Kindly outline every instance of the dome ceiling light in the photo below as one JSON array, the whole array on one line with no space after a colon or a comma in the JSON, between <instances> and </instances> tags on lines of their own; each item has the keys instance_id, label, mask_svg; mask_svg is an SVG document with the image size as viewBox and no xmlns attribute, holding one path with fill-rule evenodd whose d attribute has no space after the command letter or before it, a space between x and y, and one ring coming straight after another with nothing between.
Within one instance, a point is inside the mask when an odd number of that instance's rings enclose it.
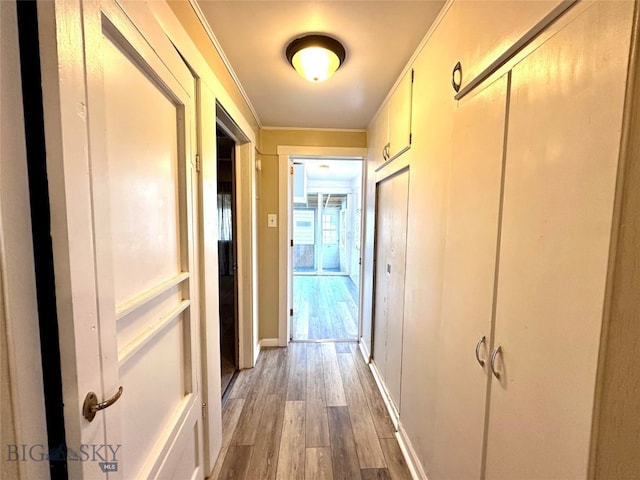
<instances>
[{"instance_id":1,"label":"dome ceiling light","mask_svg":"<svg viewBox=\"0 0 640 480\"><path fill-rule=\"evenodd\" d=\"M298 73L304 78L311 82L316 83L322 82L331 76L341 65L344 62L346 54L344 47L339 41L325 35L317 34L310 34L295 39L286 47L286 56L289 62Z\"/></svg>"}]
</instances>

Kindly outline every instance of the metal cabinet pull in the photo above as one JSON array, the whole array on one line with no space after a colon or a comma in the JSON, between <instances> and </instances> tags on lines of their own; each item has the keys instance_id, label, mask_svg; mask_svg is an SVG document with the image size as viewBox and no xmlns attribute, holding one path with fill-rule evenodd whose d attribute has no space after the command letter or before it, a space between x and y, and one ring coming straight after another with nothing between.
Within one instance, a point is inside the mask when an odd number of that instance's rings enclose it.
<instances>
[{"instance_id":1,"label":"metal cabinet pull","mask_svg":"<svg viewBox=\"0 0 640 480\"><path fill-rule=\"evenodd\" d=\"M89 392L85 398L83 406L83 414L84 418L91 422L94 418L97 412L101 410L105 409L114 404L121 396L123 391L123 387L121 385L118 390L114 396L102 402L98 403L97 399L97 395L93 392Z\"/></svg>"},{"instance_id":2,"label":"metal cabinet pull","mask_svg":"<svg viewBox=\"0 0 640 480\"><path fill-rule=\"evenodd\" d=\"M386 162L389 159L390 155L390 143L388 143L384 146L383 151L383 158Z\"/></svg>"},{"instance_id":3,"label":"metal cabinet pull","mask_svg":"<svg viewBox=\"0 0 640 480\"><path fill-rule=\"evenodd\" d=\"M462 67L460 62L457 62L452 72L452 77L451 81L452 85L453 88L456 93L460 91L462 79Z\"/></svg>"},{"instance_id":4,"label":"metal cabinet pull","mask_svg":"<svg viewBox=\"0 0 640 480\"><path fill-rule=\"evenodd\" d=\"M500 379L500 373L496 371L495 366L495 361L498 354L501 353L501 346L497 346L494 350L491 357L491 369L494 376L498 379Z\"/></svg>"},{"instance_id":5,"label":"metal cabinet pull","mask_svg":"<svg viewBox=\"0 0 640 480\"><path fill-rule=\"evenodd\" d=\"M486 366L485 365L485 361L479 358L479 351L481 346L485 341L485 336L482 336L479 340L476 345L475 352L475 356L477 361L480 365L482 367Z\"/></svg>"}]
</instances>

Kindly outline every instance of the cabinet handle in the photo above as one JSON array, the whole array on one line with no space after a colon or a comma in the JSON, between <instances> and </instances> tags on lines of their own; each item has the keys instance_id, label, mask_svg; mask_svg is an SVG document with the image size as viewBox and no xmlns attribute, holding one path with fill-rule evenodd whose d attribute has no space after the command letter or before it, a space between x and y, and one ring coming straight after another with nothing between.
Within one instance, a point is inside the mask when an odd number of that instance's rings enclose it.
<instances>
[{"instance_id":1,"label":"cabinet handle","mask_svg":"<svg viewBox=\"0 0 640 480\"><path fill-rule=\"evenodd\" d=\"M482 336L479 340L476 345L475 352L475 356L477 361L480 365L482 367L486 366L485 365L485 361L479 358L479 351L481 346L485 341L485 336Z\"/></svg>"},{"instance_id":2,"label":"cabinet handle","mask_svg":"<svg viewBox=\"0 0 640 480\"><path fill-rule=\"evenodd\" d=\"M451 79L453 89L456 93L459 92L461 86L462 78L462 70L461 63L457 62L452 72L452 81Z\"/></svg>"},{"instance_id":3,"label":"cabinet handle","mask_svg":"<svg viewBox=\"0 0 640 480\"><path fill-rule=\"evenodd\" d=\"M389 159L390 143L388 143L384 146L383 151L383 158L386 162Z\"/></svg>"},{"instance_id":4,"label":"cabinet handle","mask_svg":"<svg viewBox=\"0 0 640 480\"><path fill-rule=\"evenodd\" d=\"M495 361L498 354L501 353L501 346L497 346L494 350L491 357L491 369L494 376L498 379L500 379L500 373L496 371L495 366Z\"/></svg>"}]
</instances>

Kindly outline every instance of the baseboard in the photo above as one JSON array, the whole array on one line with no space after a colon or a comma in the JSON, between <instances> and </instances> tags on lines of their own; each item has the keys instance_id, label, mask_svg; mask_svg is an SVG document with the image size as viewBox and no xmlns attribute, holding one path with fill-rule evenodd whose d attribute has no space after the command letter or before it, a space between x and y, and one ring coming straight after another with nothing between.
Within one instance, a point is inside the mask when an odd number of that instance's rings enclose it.
<instances>
[{"instance_id":1,"label":"baseboard","mask_svg":"<svg viewBox=\"0 0 640 480\"><path fill-rule=\"evenodd\" d=\"M359 346L360 351L365 361L365 363L369 364L371 358L370 353L365 343L361 338L358 344Z\"/></svg>"},{"instance_id":2,"label":"baseboard","mask_svg":"<svg viewBox=\"0 0 640 480\"><path fill-rule=\"evenodd\" d=\"M399 413L396 409L391 400L388 392L380 374L379 373L374 361L372 360L369 364L369 366L384 402L387 410L393 423L394 427L397 432L399 425Z\"/></svg>"},{"instance_id":3,"label":"baseboard","mask_svg":"<svg viewBox=\"0 0 640 480\"><path fill-rule=\"evenodd\" d=\"M413 480L428 480L428 478L406 433L401 423L400 423L396 435L399 445L409 469Z\"/></svg>"},{"instance_id":4,"label":"baseboard","mask_svg":"<svg viewBox=\"0 0 640 480\"><path fill-rule=\"evenodd\" d=\"M277 338L266 338L260 340L260 347L278 347L279 345L279 339Z\"/></svg>"},{"instance_id":5,"label":"baseboard","mask_svg":"<svg viewBox=\"0 0 640 480\"><path fill-rule=\"evenodd\" d=\"M396 429L396 437L411 474L413 480L428 480L428 479L413 447L399 419L399 413L393 404L391 400L383 380L379 373L374 361L370 361L369 366L379 391L382 397L395 429ZM363 344L361 342L361 352L369 358L367 350L362 348Z\"/></svg>"},{"instance_id":6,"label":"baseboard","mask_svg":"<svg viewBox=\"0 0 640 480\"><path fill-rule=\"evenodd\" d=\"M258 359L261 349L261 341L259 340L255 346L254 349L254 355L252 368L253 367L257 364Z\"/></svg>"}]
</instances>

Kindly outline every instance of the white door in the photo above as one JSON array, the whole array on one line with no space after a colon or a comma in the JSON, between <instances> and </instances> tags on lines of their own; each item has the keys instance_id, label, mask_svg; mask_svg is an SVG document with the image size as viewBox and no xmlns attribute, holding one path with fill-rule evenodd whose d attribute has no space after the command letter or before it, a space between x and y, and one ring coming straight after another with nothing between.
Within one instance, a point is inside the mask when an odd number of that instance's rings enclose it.
<instances>
[{"instance_id":1,"label":"white door","mask_svg":"<svg viewBox=\"0 0 640 480\"><path fill-rule=\"evenodd\" d=\"M373 360L384 381L387 390L398 412L401 402L402 337L404 320L404 301L406 245L408 210L409 170L406 169L380 182L377 186L376 199L376 241L374 293L374 311Z\"/></svg>"},{"instance_id":2,"label":"white door","mask_svg":"<svg viewBox=\"0 0 640 480\"><path fill-rule=\"evenodd\" d=\"M505 76L459 101L455 115L448 209L447 240L444 264L444 282L442 306L442 317L438 358L441 365L435 389L438 393L437 409L435 419L437 441L434 446L432 471L434 478L480 479L481 474L489 364L496 261L498 238L507 90L507 77Z\"/></svg>"},{"instance_id":3,"label":"white door","mask_svg":"<svg viewBox=\"0 0 640 480\"><path fill-rule=\"evenodd\" d=\"M76 5L65 2L39 4L43 81L58 319L60 328L65 419L70 478L105 478L104 471L111 472L109 478L137 479L164 478L201 478L201 402L198 387L198 313L194 269L193 205L195 176L191 161L193 81L191 75L157 26L143 3L132 3L125 12L114 1ZM83 418L82 405L88 392L95 392L98 402L113 397L121 385L123 395L111 406L97 413L92 421Z\"/></svg>"},{"instance_id":4,"label":"white door","mask_svg":"<svg viewBox=\"0 0 640 480\"><path fill-rule=\"evenodd\" d=\"M628 39L633 17L631 2L597 2L512 69L500 261L495 324L495 344L502 347L495 364L500 379L492 379L485 478L490 479L587 479L601 329L604 305L628 57L627 47L620 44L620 38Z\"/></svg>"}]
</instances>

